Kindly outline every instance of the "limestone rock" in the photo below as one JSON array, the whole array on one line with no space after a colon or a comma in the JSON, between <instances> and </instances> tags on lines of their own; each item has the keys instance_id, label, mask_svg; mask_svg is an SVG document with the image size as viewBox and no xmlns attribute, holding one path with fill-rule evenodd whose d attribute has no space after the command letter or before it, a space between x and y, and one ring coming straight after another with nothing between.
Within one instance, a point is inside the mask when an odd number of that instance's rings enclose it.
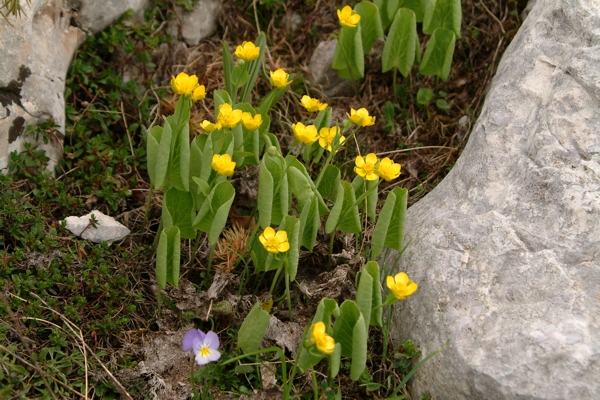
<instances>
[{"instance_id":1,"label":"limestone rock","mask_svg":"<svg viewBox=\"0 0 600 400\"><path fill-rule=\"evenodd\" d=\"M97 210L95 210L81 217L72 216L65 218L66 228L75 235L95 243L100 243L104 241L111 243L122 239L130 233L130 230L118 222L113 218L104 214ZM93 214L97 222L95 227L91 225L91 215Z\"/></svg>"},{"instance_id":2,"label":"limestone rock","mask_svg":"<svg viewBox=\"0 0 600 400\"><path fill-rule=\"evenodd\" d=\"M15 151L20 152L24 150L22 136L27 125L39 123L51 118L60 126L60 131L64 132L64 94L66 72L76 48L85 38L85 33L70 25L70 13L54 1L42 0L34 0L29 3L21 1L24 13L19 17L7 16L8 22L0 17L0 53L2 57L0 64L0 171L7 167L10 152ZM62 148L59 142L39 145L50 159L50 168L56 163L62 154Z\"/></svg>"},{"instance_id":3,"label":"limestone rock","mask_svg":"<svg viewBox=\"0 0 600 400\"><path fill-rule=\"evenodd\" d=\"M399 267L420 285L417 294L396 306L393 333L397 339L409 337L417 341L425 355L437 350L450 338L449 347L421 367L412 380L412 399L428 391L437 399L594 399L600 394L600 83L600 0L538 0L502 59L481 114L463 154L445 180L408 211L405 243L412 238Z\"/></svg>"},{"instance_id":4,"label":"limestone rock","mask_svg":"<svg viewBox=\"0 0 600 400\"><path fill-rule=\"evenodd\" d=\"M190 12L182 11L181 24L181 31L183 40L189 45L198 45L202 39L209 37L215 32L217 26L216 23L216 16L221 3L217 0L199 0Z\"/></svg>"},{"instance_id":5,"label":"limestone rock","mask_svg":"<svg viewBox=\"0 0 600 400\"><path fill-rule=\"evenodd\" d=\"M337 39L331 39L331 40L320 42L312 55L309 63L308 68L312 76L309 75L308 79L314 84L321 85L326 95L331 96L350 85L349 81L344 80L338 76L338 72L332 68L332 63L337 43Z\"/></svg>"},{"instance_id":6,"label":"limestone rock","mask_svg":"<svg viewBox=\"0 0 600 400\"><path fill-rule=\"evenodd\" d=\"M149 0L105 0L101 1L95 0L80 0L78 1L73 1L75 6L79 5L78 10L77 21L81 29L91 34L94 34L103 30L116 20L129 9L133 10L136 17L143 20L143 10L150 6Z\"/></svg>"}]
</instances>

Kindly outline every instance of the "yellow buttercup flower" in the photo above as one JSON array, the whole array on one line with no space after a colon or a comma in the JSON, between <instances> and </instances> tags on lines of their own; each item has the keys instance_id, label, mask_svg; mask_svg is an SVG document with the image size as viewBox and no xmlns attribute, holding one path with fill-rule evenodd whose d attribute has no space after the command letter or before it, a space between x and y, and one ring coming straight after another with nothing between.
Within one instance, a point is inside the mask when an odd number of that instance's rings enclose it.
<instances>
[{"instance_id":1,"label":"yellow buttercup flower","mask_svg":"<svg viewBox=\"0 0 600 400\"><path fill-rule=\"evenodd\" d=\"M184 72L180 72L176 77L172 77L171 82L171 86L174 93L182 95L192 95L194 91L199 87L197 75L192 75L190 76Z\"/></svg>"},{"instance_id":2,"label":"yellow buttercup flower","mask_svg":"<svg viewBox=\"0 0 600 400\"><path fill-rule=\"evenodd\" d=\"M313 144L317 140L319 136L316 129L315 125L311 125L305 126L303 123L299 122L292 125L292 127L295 137L301 142L307 145Z\"/></svg>"},{"instance_id":3,"label":"yellow buttercup flower","mask_svg":"<svg viewBox=\"0 0 600 400\"><path fill-rule=\"evenodd\" d=\"M270 83L274 86L278 88L282 88L290 84L293 81L288 81L290 75L281 69L279 69L274 72L270 70Z\"/></svg>"},{"instance_id":4,"label":"yellow buttercup flower","mask_svg":"<svg viewBox=\"0 0 600 400\"><path fill-rule=\"evenodd\" d=\"M319 132L319 145L325 149L331 152L332 150L332 145L335 138L340 132L339 128L336 126L329 128L325 127L321 128ZM339 139L339 143L340 147L345 141L345 137L340 135Z\"/></svg>"},{"instance_id":5,"label":"yellow buttercup flower","mask_svg":"<svg viewBox=\"0 0 600 400\"><path fill-rule=\"evenodd\" d=\"M315 344L318 350L322 353L328 355L332 354L335 348L335 342L333 338L326 333L326 328L324 322L317 322L311 326L310 331L310 339L311 343Z\"/></svg>"},{"instance_id":6,"label":"yellow buttercup flower","mask_svg":"<svg viewBox=\"0 0 600 400\"><path fill-rule=\"evenodd\" d=\"M360 20L361 16L357 13L349 6L345 6L341 10L337 10L337 14L341 25L344 26L353 28L356 27Z\"/></svg>"},{"instance_id":7,"label":"yellow buttercup flower","mask_svg":"<svg viewBox=\"0 0 600 400\"><path fill-rule=\"evenodd\" d=\"M351 114L349 115L347 114L351 122L355 123L357 125L364 127L374 125L375 121L375 117L369 116L369 112L364 108L360 108L359 110L355 110L351 108Z\"/></svg>"},{"instance_id":8,"label":"yellow buttercup flower","mask_svg":"<svg viewBox=\"0 0 600 400\"><path fill-rule=\"evenodd\" d=\"M232 105L225 103L220 106L217 121L217 128L220 129L223 127L228 128L232 128L236 126L241 120L243 114L242 110L233 110Z\"/></svg>"},{"instance_id":9,"label":"yellow buttercup flower","mask_svg":"<svg viewBox=\"0 0 600 400\"><path fill-rule=\"evenodd\" d=\"M365 157L359 156L356 157L354 171L360 176L366 180L372 181L373 180L378 180L377 169L378 160L379 161L374 153L368 153Z\"/></svg>"},{"instance_id":10,"label":"yellow buttercup flower","mask_svg":"<svg viewBox=\"0 0 600 400\"><path fill-rule=\"evenodd\" d=\"M258 58L260 53L260 48L254 45L254 43L245 41L240 45L236 47L235 53L236 57L243 60L247 62L254 60Z\"/></svg>"},{"instance_id":11,"label":"yellow buttercup flower","mask_svg":"<svg viewBox=\"0 0 600 400\"><path fill-rule=\"evenodd\" d=\"M216 124L213 123L207 120L205 120L200 123L201 128L206 132L209 133L216 129L217 128Z\"/></svg>"},{"instance_id":12,"label":"yellow buttercup flower","mask_svg":"<svg viewBox=\"0 0 600 400\"><path fill-rule=\"evenodd\" d=\"M261 114L257 114L253 117L250 112L243 112L241 118L243 126L248 130L251 131L258 129L262 124L263 120Z\"/></svg>"},{"instance_id":13,"label":"yellow buttercup flower","mask_svg":"<svg viewBox=\"0 0 600 400\"><path fill-rule=\"evenodd\" d=\"M281 230L276 233L274 229L268 226L264 231L259 237L260 241L267 251L276 254L285 252L289 250L290 246L288 241L288 237L286 231Z\"/></svg>"},{"instance_id":14,"label":"yellow buttercup flower","mask_svg":"<svg viewBox=\"0 0 600 400\"><path fill-rule=\"evenodd\" d=\"M391 276L387 276L386 283L392 294L395 298L399 300L403 300L407 297L411 296L418 288L418 284L410 280L408 276L405 272L400 272L393 277Z\"/></svg>"},{"instance_id":15,"label":"yellow buttercup flower","mask_svg":"<svg viewBox=\"0 0 600 400\"><path fill-rule=\"evenodd\" d=\"M221 155L215 154L212 159L211 167L220 175L231 176L234 171L236 163L232 161L230 154L225 154Z\"/></svg>"},{"instance_id":16,"label":"yellow buttercup flower","mask_svg":"<svg viewBox=\"0 0 600 400\"><path fill-rule=\"evenodd\" d=\"M327 103L322 103L317 99L312 98L306 95L304 95L301 100L301 104L307 111L311 112L315 112L324 110L328 105Z\"/></svg>"},{"instance_id":17,"label":"yellow buttercup flower","mask_svg":"<svg viewBox=\"0 0 600 400\"><path fill-rule=\"evenodd\" d=\"M196 101L205 99L206 94L205 87L204 85L200 85L193 91L192 96L192 100Z\"/></svg>"},{"instance_id":18,"label":"yellow buttercup flower","mask_svg":"<svg viewBox=\"0 0 600 400\"><path fill-rule=\"evenodd\" d=\"M379 176L387 181L390 181L399 177L400 176L401 166L400 164L396 163L388 157L386 157L380 161L377 172L378 172Z\"/></svg>"}]
</instances>

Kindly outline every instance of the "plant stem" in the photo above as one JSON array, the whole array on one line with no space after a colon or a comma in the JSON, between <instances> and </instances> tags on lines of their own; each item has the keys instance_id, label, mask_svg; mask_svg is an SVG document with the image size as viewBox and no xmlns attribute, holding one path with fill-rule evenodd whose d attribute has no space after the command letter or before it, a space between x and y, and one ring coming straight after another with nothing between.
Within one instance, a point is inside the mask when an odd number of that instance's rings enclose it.
<instances>
[{"instance_id":1,"label":"plant stem","mask_svg":"<svg viewBox=\"0 0 600 400\"><path fill-rule=\"evenodd\" d=\"M144 230L148 221L149 213L152 201L153 191L153 186L151 182L149 188L149 194L148 192L147 199L145 213L143 224Z\"/></svg>"},{"instance_id":2,"label":"plant stem","mask_svg":"<svg viewBox=\"0 0 600 400\"><path fill-rule=\"evenodd\" d=\"M214 256L215 246L211 246L211 249L209 255L207 269L205 278L206 286L206 287L210 287L210 276L213 257Z\"/></svg>"},{"instance_id":3,"label":"plant stem","mask_svg":"<svg viewBox=\"0 0 600 400\"><path fill-rule=\"evenodd\" d=\"M311 369L311 370L313 385L314 400L319 400L318 389L318 383L316 375L314 368Z\"/></svg>"},{"instance_id":4,"label":"plant stem","mask_svg":"<svg viewBox=\"0 0 600 400\"><path fill-rule=\"evenodd\" d=\"M387 318L384 323L384 332L383 345L382 364L385 364L387 359L388 342L389 338L389 334L391 322L392 312L392 307L388 305L388 314Z\"/></svg>"},{"instance_id":5,"label":"plant stem","mask_svg":"<svg viewBox=\"0 0 600 400\"><path fill-rule=\"evenodd\" d=\"M283 264L282 266L278 268L276 272L273 280L269 291L271 295L273 294L276 284L282 271L284 267Z\"/></svg>"},{"instance_id":6,"label":"plant stem","mask_svg":"<svg viewBox=\"0 0 600 400\"><path fill-rule=\"evenodd\" d=\"M290 322L293 322L293 317L291 301L290 284L290 277L286 270L285 275L285 281L286 289L287 301L289 313Z\"/></svg>"}]
</instances>

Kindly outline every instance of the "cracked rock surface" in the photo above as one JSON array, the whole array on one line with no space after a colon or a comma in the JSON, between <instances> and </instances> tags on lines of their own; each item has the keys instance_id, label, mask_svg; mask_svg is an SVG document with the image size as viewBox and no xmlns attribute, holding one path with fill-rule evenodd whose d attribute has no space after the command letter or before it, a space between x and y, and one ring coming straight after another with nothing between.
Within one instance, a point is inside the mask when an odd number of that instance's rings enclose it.
<instances>
[{"instance_id":1,"label":"cracked rock surface","mask_svg":"<svg viewBox=\"0 0 600 400\"><path fill-rule=\"evenodd\" d=\"M538 0L505 54L486 99L486 104L464 151L448 177L427 196L408 210L405 244L412 238L399 267L420 285L417 294L395 306L394 332L396 339L414 338L425 355L441 348L450 338L448 347L424 365L413 378L411 393L414 399L428 391L437 399L593 399L600 393L600 68L600 0Z\"/></svg>"}]
</instances>

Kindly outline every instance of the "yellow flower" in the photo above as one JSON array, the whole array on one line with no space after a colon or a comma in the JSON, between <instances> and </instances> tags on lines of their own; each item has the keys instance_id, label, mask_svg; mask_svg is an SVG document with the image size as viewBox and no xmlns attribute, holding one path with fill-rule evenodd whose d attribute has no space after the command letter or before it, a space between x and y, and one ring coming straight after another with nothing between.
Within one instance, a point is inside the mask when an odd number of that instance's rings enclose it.
<instances>
[{"instance_id":1,"label":"yellow flower","mask_svg":"<svg viewBox=\"0 0 600 400\"><path fill-rule=\"evenodd\" d=\"M400 300L403 300L407 297L411 296L418 288L418 284L410 280L408 276L405 272L400 272L393 277L391 276L387 276L386 281L387 285L394 297Z\"/></svg>"},{"instance_id":2,"label":"yellow flower","mask_svg":"<svg viewBox=\"0 0 600 400\"><path fill-rule=\"evenodd\" d=\"M176 77L172 77L171 82L171 86L174 93L182 95L192 95L194 91L199 87L197 75L192 75L190 76L184 72L180 72Z\"/></svg>"},{"instance_id":3,"label":"yellow flower","mask_svg":"<svg viewBox=\"0 0 600 400\"><path fill-rule=\"evenodd\" d=\"M401 169L401 165L395 162L386 156L385 158L380 161L378 168L378 172L379 176L387 181L390 181L399 177Z\"/></svg>"},{"instance_id":4,"label":"yellow flower","mask_svg":"<svg viewBox=\"0 0 600 400\"><path fill-rule=\"evenodd\" d=\"M324 322L317 322L311 326L310 331L310 339L311 343L316 344L317 349L322 353L328 355L332 354L334 350L335 346L335 342L333 338L326 333L326 328Z\"/></svg>"},{"instance_id":5,"label":"yellow flower","mask_svg":"<svg viewBox=\"0 0 600 400\"><path fill-rule=\"evenodd\" d=\"M260 241L267 251L275 254L285 252L289 250L290 246L287 235L286 231L281 230L276 233L274 229L268 226L264 231L259 237Z\"/></svg>"},{"instance_id":6,"label":"yellow flower","mask_svg":"<svg viewBox=\"0 0 600 400\"><path fill-rule=\"evenodd\" d=\"M366 180L372 181L378 179L377 170L377 165L379 161L374 153L368 153L365 157L359 156L356 157L354 171L360 176Z\"/></svg>"},{"instance_id":7,"label":"yellow flower","mask_svg":"<svg viewBox=\"0 0 600 400\"><path fill-rule=\"evenodd\" d=\"M307 111L311 112L315 112L324 110L328 105L329 104L323 103L322 103L317 99L312 98L306 95L304 95L301 100L301 104Z\"/></svg>"},{"instance_id":8,"label":"yellow flower","mask_svg":"<svg viewBox=\"0 0 600 400\"><path fill-rule=\"evenodd\" d=\"M369 116L369 112L364 108L360 108L359 110L355 110L351 108L351 114L349 115L347 114L351 122L355 123L357 125L364 127L374 125L375 121L375 117Z\"/></svg>"},{"instance_id":9,"label":"yellow flower","mask_svg":"<svg viewBox=\"0 0 600 400\"><path fill-rule=\"evenodd\" d=\"M211 167L220 175L231 176L234 171L236 163L232 161L229 154L225 154L221 155L215 154L212 159Z\"/></svg>"},{"instance_id":10,"label":"yellow flower","mask_svg":"<svg viewBox=\"0 0 600 400\"><path fill-rule=\"evenodd\" d=\"M209 133L216 129L217 128L216 124L213 123L207 120L205 120L200 123L201 128L206 132Z\"/></svg>"},{"instance_id":11,"label":"yellow flower","mask_svg":"<svg viewBox=\"0 0 600 400\"><path fill-rule=\"evenodd\" d=\"M261 126L263 121L262 118L261 114L257 114L253 117L250 112L243 112L241 118L243 125L247 130L252 131L257 129Z\"/></svg>"},{"instance_id":12,"label":"yellow flower","mask_svg":"<svg viewBox=\"0 0 600 400\"><path fill-rule=\"evenodd\" d=\"M243 60L247 62L254 60L258 58L260 53L260 48L254 45L254 43L245 41L240 45L236 47L235 53L236 57Z\"/></svg>"},{"instance_id":13,"label":"yellow flower","mask_svg":"<svg viewBox=\"0 0 600 400\"><path fill-rule=\"evenodd\" d=\"M336 126L330 128L324 127L319 131L319 145L328 151L332 151L332 145L335 138L340 132L339 128ZM340 135L339 139L339 143L340 147L345 141L345 137Z\"/></svg>"},{"instance_id":14,"label":"yellow flower","mask_svg":"<svg viewBox=\"0 0 600 400\"><path fill-rule=\"evenodd\" d=\"M337 10L337 14L341 25L353 28L356 27L360 20L361 16L357 13L349 6L345 6L341 10Z\"/></svg>"},{"instance_id":15,"label":"yellow flower","mask_svg":"<svg viewBox=\"0 0 600 400\"><path fill-rule=\"evenodd\" d=\"M270 70L270 83L274 86L278 88L282 88L290 84L293 81L288 81L290 75L281 69L279 69L274 72Z\"/></svg>"},{"instance_id":16,"label":"yellow flower","mask_svg":"<svg viewBox=\"0 0 600 400\"><path fill-rule=\"evenodd\" d=\"M231 128L235 127L241 120L242 116L242 110L233 110L231 104L225 103L220 106L219 110L217 126L218 129L221 129L222 127Z\"/></svg>"},{"instance_id":17,"label":"yellow flower","mask_svg":"<svg viewBox=\"0 0 600 400\"><path fill-rule=\"evenodd\" d=\"M206 94L205 87L204 85L200 85L193 91L192 96L192 100L196 101L205 99Z\"/></svg>"},{"instance_id":18,"label":"yellow flower","mask_svg":"<svg viewBox=\"0 0 600 400\"><path fill-rule=\"evenodd\" d=\"M313 144L317 140L319 136L316 129L315 125L311 125L305 126L303 123L299 122L292 125L292 127L295 137L301 142L307 145Z\"/></svg>"}]
</instances>

